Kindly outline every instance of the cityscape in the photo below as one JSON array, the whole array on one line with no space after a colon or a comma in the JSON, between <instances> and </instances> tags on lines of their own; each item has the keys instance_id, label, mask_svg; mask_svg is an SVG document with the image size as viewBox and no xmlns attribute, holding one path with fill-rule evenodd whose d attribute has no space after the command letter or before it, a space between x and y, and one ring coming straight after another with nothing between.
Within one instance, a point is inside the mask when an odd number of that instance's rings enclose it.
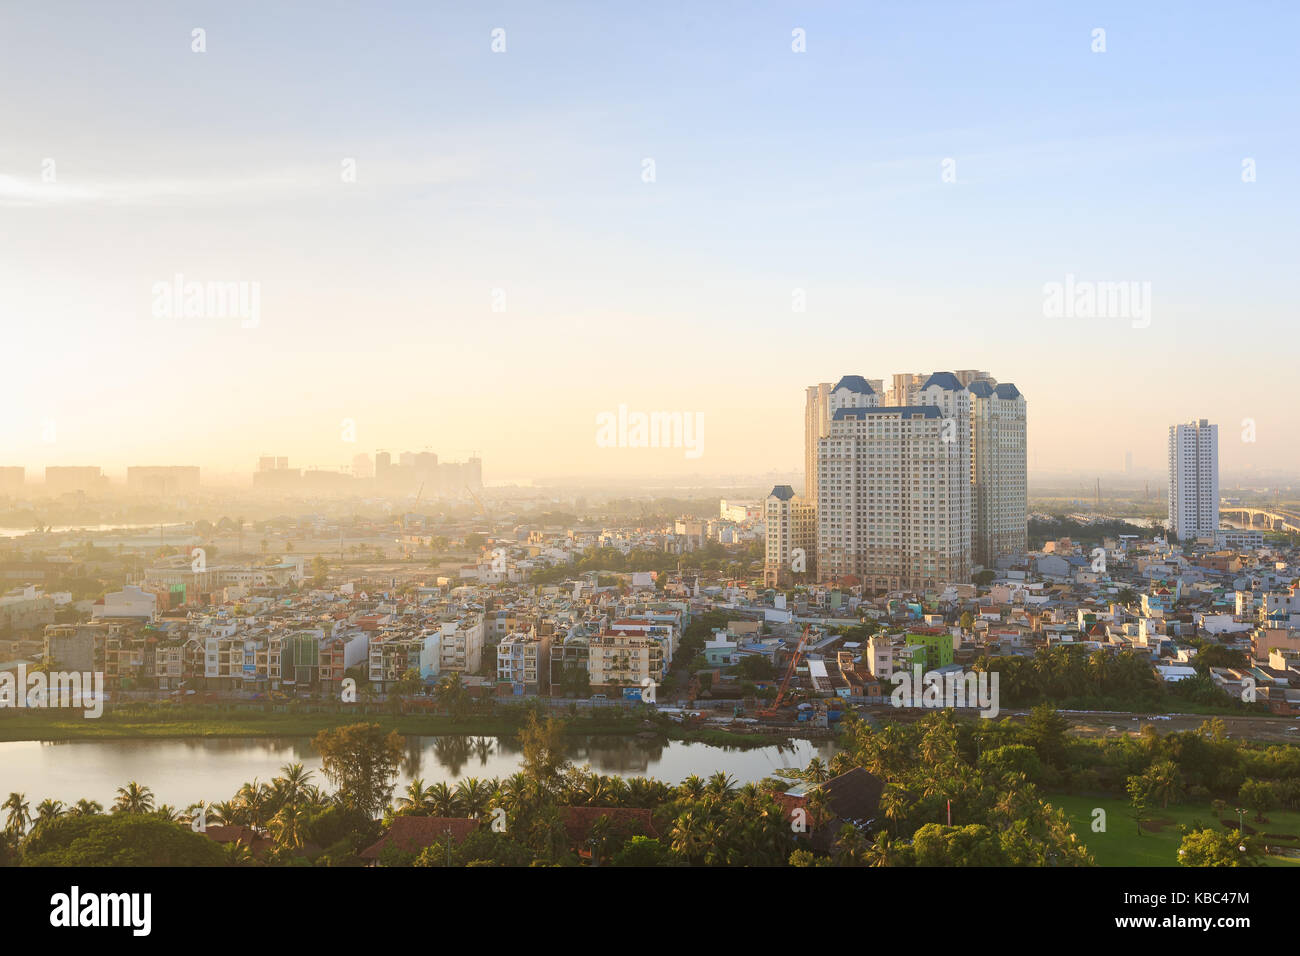
<instances>
[{"instance_id":1,"label":"cityscape","mask_svg":"<svg viewBox=\"0 0 1300 956\"><path fill-rule=\"evenodd\" d=\"M50 75L33 103L0 107L14 146L0 148L0 307L6 334L0 422L0 868L12 906L44 925L178 939L187 892L219 892L233 867L257 895L348 891L361 903L427 869L483 869L531 894L591 869L727 870L774 889L792 868L889 870L891 897L970 887L968 868L994 868L1018 901L1062 907L1080 932L1164 928L1237 933L1276 921L1287 872L1300 867L1300 436L1288 383L1271 356L1295 338L1287 266L1293 262L1295 13L1266 5L1229 24L1211 4L1163 12L1106 4L1051 11L1030 3L655 9L506 3L493 11L391 0L364 7L128 2L129 16L71 0L5 15L10 80Z\"/></svg>"}]
</instances>

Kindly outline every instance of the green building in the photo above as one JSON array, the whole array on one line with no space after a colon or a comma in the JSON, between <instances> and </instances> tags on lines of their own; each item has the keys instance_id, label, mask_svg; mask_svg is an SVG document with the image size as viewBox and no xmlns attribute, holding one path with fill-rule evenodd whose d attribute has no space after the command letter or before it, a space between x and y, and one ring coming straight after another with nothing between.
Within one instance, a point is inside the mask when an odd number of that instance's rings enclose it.
<instances>
[{"instance_id":1,"label":"green building","mask_svg":"<svg viewBox=\"0 0 1300 956\"><path fill-rule=\"evenodd\" d=\"M926 634L908 633L905 638L905 645L916 648L924 648L923 658L917 651L913 651L913 662L922 666L924 671L931 671L953 664L954 658L953 637L946 632L939 634Z\"/></svg>"}]
</instances>

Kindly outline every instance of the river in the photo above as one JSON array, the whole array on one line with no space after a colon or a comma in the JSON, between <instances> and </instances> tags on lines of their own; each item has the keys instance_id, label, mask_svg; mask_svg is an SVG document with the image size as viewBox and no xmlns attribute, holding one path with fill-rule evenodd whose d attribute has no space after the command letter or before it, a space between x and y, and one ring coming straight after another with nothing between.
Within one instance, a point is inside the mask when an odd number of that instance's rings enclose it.
<instances>
[{"instance_id":1,"label":"river","mask_svg":"<svg viewBox=\"0 0 1300 956\"><path fill-rule=\"evenodd\" d=\"M63 742L20 741L0 743L0 797L14 791L24 793L33 810L42 799L51 798L71 804L84 797L111 807L117 789L131 780L151 788L157 801L180 809L199 801L219 802L231 798L246 780L270 781L284 764L299 762L315 773L312 782L322 785L321 762L308 737L274 738L87 740ZM695 742L655 740L612 735L571 738L569 760L607 775L654 777L674 785L693 773L703 777L722 770L741 783L756 782L780 769L806 766L814 755L828 762L839 748L833 740L795 740L789 745L742 749ZM409 736L397 793L413 778L422 777L427 786L441 781L453 785L465 777L504 778L519 770L521 756L517 740L508 738L449 736Z\"/></svg>"}]
</instances>

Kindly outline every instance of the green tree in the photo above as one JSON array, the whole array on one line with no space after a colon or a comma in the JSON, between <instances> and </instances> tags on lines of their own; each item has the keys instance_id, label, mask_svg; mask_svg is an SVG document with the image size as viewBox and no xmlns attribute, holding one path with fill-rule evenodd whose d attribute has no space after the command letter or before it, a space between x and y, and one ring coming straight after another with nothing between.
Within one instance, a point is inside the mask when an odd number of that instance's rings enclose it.
<instances>
[{"instance_id":1,"label":"green tree","mask_svg":"<svg viewBox=\"0 0 1300 956\"><path fill-rule=\"evenodd\" d=\"M121 867L156 866L168 867L201 866L217 867L228 865L227 855L221 846L203 835L153 816L129 813L66 816L43 823L29 837L24 848L24 866Z\"/></svg>"},{"instance_id":2,"label":"green tree","mask_svg":"<svg viewBox=\"0 0 1300 956\"><path fill-rule=\"evenodd\" d=\"M130 781L125 787L118 788L115 802L112 809L114 813L145 814L153 812L155 808L155 799L152 790L146 786L142 786L134 781Z\"/></svg>"},{"instance_id":3,"label":"green tree","mask_svg":"<svg viewBox=\"0 0 1300 956\"><path fill-rule=\"evenodd\" d=\"M1206 828L1186 831L1177 854L1180 865L1191 867L1245 867L1262 865L1258 857L1258 849L1250 840L1238 831L1217 831Z\"/></svg>"},{"instance_id":4,"label":"green tree","mask_svg":"<svg viewBox=\"0 0 1300 956\"><path fill-rule=\"evenodd\" d=\"M359 810L374 818L380 816L388 805L405 748L404 739L394 731L385 735L379 723L359 723L319 732L313 740L313 745L323 758L323 773L336 787L338 798L346 805Z\"/></svg>"}]
</instances>

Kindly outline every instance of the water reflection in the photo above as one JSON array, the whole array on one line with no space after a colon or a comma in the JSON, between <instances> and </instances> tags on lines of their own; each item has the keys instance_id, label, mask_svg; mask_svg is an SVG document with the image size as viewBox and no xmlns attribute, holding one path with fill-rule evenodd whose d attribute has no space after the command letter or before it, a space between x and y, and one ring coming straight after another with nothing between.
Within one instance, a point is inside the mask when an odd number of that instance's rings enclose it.
<instances>
[{"instance_id":1,"label":"water reflection","mask_svg":"<svg viewBox=\"0 0 1300 956\"><path fill-rule=\"evenodd\" d=\"M153 789L157 802L183 806L199 800L218 801L229 799L246 780L270 781L287 763L302 763L322 786L321 761L308 736L281 738L203 738L0 743L0 794L21 791L33 805L48 797L70 803L84 797L111 805L117 789L132 780ZM566 755L574 765L605 775L653 777L673 785L692 774L706 777L718 771L732 775L740 784L761 780L784 768L804 767L814 755L828 761L838 749L834 742L801 740L751 750L636 736L603 735L567 738ZM468 776L504 779L517 771L523 759L518 738L466 736L407 737L397 785L399 791L415 777L429 785L443 781L451 786Z\"/></svg>"}]
</instances>

